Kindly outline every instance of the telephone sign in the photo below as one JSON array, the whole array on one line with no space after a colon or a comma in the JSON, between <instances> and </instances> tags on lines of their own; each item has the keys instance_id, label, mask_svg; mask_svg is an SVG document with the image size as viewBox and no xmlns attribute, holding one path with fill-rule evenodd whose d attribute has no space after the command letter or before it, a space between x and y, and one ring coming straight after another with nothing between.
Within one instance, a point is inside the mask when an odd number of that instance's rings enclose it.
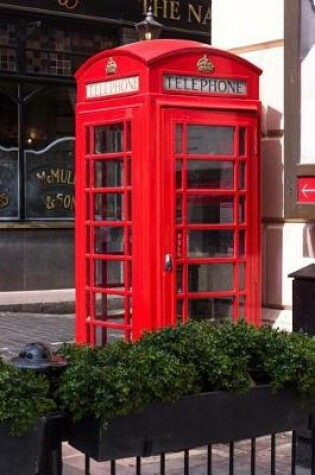
<instances>
[{"instance_id":1,"label":"telephone sign","mask_svg":"<svg viewBox=\"0 0 315 475\"><path fill-rule=\"evenodd\" d=\"M259 135L260 103L258 99L260 70L246 60L203 44L185 40L156 40L136 43L101 52L86 62L77 73L78 97L76 116L76 243L77 341L100 345L117 336L130 340L139 338L143 331L196 319L214 320L227 317L233 320L244 319L255 324L260 322L260 192Z\"/></svg>"}]
</instances>

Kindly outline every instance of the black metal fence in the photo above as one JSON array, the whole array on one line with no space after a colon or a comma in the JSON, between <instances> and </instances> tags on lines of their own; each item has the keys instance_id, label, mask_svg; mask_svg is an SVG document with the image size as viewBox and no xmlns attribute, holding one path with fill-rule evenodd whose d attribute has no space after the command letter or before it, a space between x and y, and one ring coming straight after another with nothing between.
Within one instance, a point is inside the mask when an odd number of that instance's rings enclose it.
<instances>
[{"instance_id":1,"label":"black metal fence","mask_svg":"<svg viewBox=\"0 0 315 475\"><path fill-rule=\"evenodd\" d=\"M93 475L93 468L99 473L106 475L277 475L315 475L315 431L309 432L309 437L301 437L295 431L278 434L273 434L259 438L227 444L215 444L197 449L187 450L151 457L138 457L101 463L97 464L86 455L85 459L85 475Z\"/></svg>"}]
</instances>

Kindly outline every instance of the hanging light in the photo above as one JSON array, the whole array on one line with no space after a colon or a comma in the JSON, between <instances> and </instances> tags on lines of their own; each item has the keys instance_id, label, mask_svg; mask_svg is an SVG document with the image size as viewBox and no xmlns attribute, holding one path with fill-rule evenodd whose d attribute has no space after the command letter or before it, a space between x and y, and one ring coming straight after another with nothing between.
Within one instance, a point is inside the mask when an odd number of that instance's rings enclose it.
<instances>
[{"instance_id":1,"label":"hanging light","mask_svg":"<svg viewBox=\"0 0 315 475\"><path fill-rule=\"evenodd\" d=\"M145 19L135 25L137 32L139 40L147 40L158 39L162 31L163 27L160 23L155 20L152 11L152 7L150 6L147 12Z\"/></svg>"}]
</instances>

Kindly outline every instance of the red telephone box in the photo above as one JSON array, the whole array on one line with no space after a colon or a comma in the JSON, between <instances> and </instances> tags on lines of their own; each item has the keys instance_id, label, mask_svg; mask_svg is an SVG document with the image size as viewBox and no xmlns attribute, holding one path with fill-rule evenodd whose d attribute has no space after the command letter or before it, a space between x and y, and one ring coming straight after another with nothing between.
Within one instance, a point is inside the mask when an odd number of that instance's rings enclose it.
<instances>
[{"instance_id":1,"label":"red telephone box","mask_svg":"<svg viewBox=\"0 0 315 475\"><path fill-rule=\"evenodd\" d=\"M190 318L212 318L229 317L234 320L242 318L259 325L260 302L260 209L259 130L260 104L258 99L260 70L244 59L204 44L183 40L155 40L136 43L101 52L87 61L77 73L78 99L76 118L77 141L76 156L76 247L77 341L103 345L110 334L130 339L137 339L142 331L186 321Z\"/></svg>"}]
</instances>

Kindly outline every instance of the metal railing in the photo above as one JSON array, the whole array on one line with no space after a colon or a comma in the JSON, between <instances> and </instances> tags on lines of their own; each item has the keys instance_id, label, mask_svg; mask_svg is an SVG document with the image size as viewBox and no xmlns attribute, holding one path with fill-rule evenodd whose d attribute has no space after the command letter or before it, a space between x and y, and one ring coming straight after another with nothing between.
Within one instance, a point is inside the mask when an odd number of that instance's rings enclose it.
<instances>
[{"instance_id":1,"label":"metal railing","mask_svg":"<svg viewBox=\"0 0 315 475\"><path fill-rule=\"evenodd\" d=\"M97 464L97 473L104 473L104 475L215 475L298 475L315 475L315 430L311 430L308 438L300 437L296 431L276 434L239 442L231 442L227 444L215 444L205 447L149 457L138 457L101 463ZM85 475L93 475L93 463L89 457L85 455Z\"/></svg>"}]
</instances>

